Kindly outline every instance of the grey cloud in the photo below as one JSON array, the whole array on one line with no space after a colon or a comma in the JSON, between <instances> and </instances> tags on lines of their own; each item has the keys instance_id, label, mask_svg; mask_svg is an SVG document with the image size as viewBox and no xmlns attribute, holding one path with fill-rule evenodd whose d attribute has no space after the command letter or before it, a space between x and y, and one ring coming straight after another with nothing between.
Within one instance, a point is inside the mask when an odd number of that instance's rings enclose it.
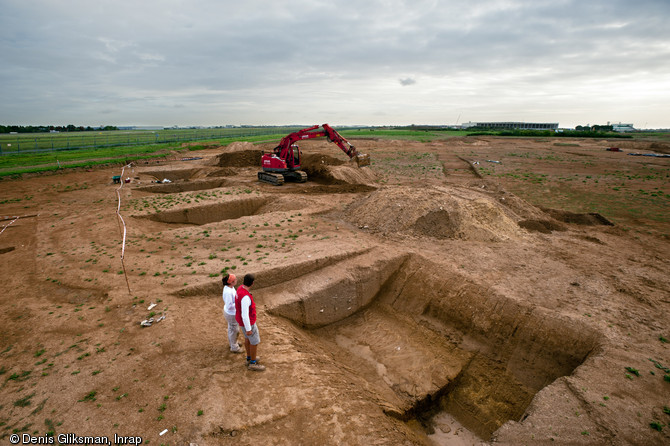
<instances>
[{"instance_id":1,"label":"grey cloud","mask_svg":"<svg viewBox=\"0 0 670 446\"><path fill-rule=\"evenodd\" d=\"M670 33L666 25L670 18L670 2L663 0L596 0L584 3L573 0L406 1L394 0L364 2L291 0L287 2L198 0L186 4L178 0L134 2L74 0L65 11L58 4L44 0L32 2L8 1L0 18L0 81L7 91L5 101L16 106L0 108L0 124L16 118L25 123L43 123L62 113L71 113L72 120L86 124L92 113L120 109L119 113L104 113L104 118L127 123L130 116L149 120L168 119L177 123L183 111L196 110L203 124L235 123L238 116L258 116L257 124L293 122L310 110L351 117L352 122L376 123L381 117L377 106L384 103L386 120L394 109L399 110L398 122L417 122L416 115L439 122L445 112L433 114L433 100L458 108L524 115L524 110L505 110L506 97L524 96L533 91L557 92L586 99L593 84L611 85L614 91L626 82L660 88L670 79ZM570 119L570 106L563 110L547 109L563 123ZM615 120L603 108L589 122ZM397 73L407 73L409 67L413 76L398 79ZM389 95L391 87L404 96ZM659 93L662 104L670 93ZM339 107L347 108L349 114L339 114ZM397 83L413 88L397 90ZM116 106L132 102L133 107Z\"/></svg>"}]
</instances>

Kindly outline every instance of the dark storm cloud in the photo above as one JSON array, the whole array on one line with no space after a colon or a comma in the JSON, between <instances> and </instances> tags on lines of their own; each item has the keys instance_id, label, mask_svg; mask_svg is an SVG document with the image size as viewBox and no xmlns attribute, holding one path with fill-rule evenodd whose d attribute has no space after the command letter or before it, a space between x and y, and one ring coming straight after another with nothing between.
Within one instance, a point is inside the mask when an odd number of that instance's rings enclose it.
<instances>
[{"instance_id":1,"label":"dark storm cloud","mask_svg":"<svg viewBox=\"0 0 670 446\"><path fill-rule=\"evenodd\" d=\"M645 104L652 90L657 90L653 104L667 105L667 87L670 71L670 33L666 24L670 15L670 2L664 1L454 1L305 1L270 2L258 1L72 1L66 5L47 1L30 2L5 0L0 21L0 81L8 94L0 112L1 123L35 123L68 121L85 124L112 123L202 124L312 122L314 113L325 114L342 123L379 123L380 107L387 114L382 118L396 122L444 122L444 109L465 110L466 119L495 119L496 115L532 111L544 120L579 123L587 117L574 116L576 108L595 115L590 121L622 119L653 120L627 111ZM609 94L619 95L620 109L601 97L609 85Z\"/></svg>"}]
</instances>

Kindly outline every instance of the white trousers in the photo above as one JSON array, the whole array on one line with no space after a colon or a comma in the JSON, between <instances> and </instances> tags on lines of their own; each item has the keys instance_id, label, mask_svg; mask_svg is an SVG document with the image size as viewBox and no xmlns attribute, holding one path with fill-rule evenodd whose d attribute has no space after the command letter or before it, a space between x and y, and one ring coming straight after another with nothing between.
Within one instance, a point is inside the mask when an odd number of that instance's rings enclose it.
<instances>
[{"instance_id":1,"label":"white trousers","mask_svg":"<svg viewBox=\"0 0 670 446\"><path fill-rule=\"evenodd\" d=\"M231 350L237 350L240 348L237 343L237 338L239 329L239 325L236 320L235 315L230 315L223 311L223 313L228 325L227 330L228 338Z\"/></svg>"}]
</instances>

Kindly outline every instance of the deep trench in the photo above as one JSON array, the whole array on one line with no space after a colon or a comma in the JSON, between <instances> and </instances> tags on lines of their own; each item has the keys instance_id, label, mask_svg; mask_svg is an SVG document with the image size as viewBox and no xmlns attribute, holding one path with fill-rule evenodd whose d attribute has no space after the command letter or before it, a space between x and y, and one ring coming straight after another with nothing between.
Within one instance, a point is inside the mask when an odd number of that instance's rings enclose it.
<instances>
[{"instance_id":1,"label":"deep trench","mask_svg":"<svg viewBox=\"0 0 670 446\"><path fill-rule=\"evenodd\" d=\"M369 268L363 268L371 260L369 255L346 260L346 266L336 265L314 272L306 279L298 279L265 290L270 313L287 318L309 333L349 369L358 371L379 392L385 414L407 422L418 421L431 434L431 419L441 412L447 412L482 439L489 439L495 430L510 420L520 421L536 393L560 377L569 375L592 354L599 350L599 333L580 322L546 309L507 297L415 255L382 258ZM309 291L288 301L280 297L285 289ZM336 269L340 270L339 279L331 280Z\"/></svg>"}]
</instances>

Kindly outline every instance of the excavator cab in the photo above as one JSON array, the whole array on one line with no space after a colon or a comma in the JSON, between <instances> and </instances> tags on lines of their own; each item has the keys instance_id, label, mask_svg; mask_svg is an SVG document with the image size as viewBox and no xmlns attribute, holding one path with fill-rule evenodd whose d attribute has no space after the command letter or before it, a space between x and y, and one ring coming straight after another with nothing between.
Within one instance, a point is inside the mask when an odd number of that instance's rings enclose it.
<instances>
[{"instance_id":1,"label":"excavator cab","mask_svg":"<svg viewBox=\"0 0 670 446\"><path fill-rule=\"evenodd\" d=\"M293 153L293 163L295 167L300 168L301 163L300 161L300 157L301 153L299 148L298 145L293 144L292 146L291 144L291 149Z\"/></svg>"}]
</instances>

